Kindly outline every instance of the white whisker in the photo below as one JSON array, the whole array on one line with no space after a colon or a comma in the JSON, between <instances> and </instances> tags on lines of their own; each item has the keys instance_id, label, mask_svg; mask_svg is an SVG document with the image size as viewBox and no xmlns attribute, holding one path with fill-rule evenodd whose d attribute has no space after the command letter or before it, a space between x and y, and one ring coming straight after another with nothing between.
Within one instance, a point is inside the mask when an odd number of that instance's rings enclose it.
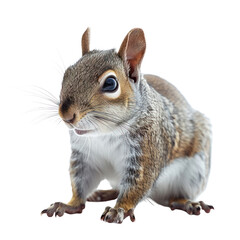
<instances>
[{"instance_id":1,"label":"white whisker","mask_svg":"<svg viewBox=\"0 0 240 240\"><path fill-rule=\"evenodd\" d=\"M41 87L35 86L31 86L31 90L24 90L24 91L28 97L31 97L31 101L32 105L36 105L24 113L29 114L33 114L34 112L35 117L33 117L32 122L34 123L38 123L46 120L53 119L58 121L58 125L61 121L61 120L58 114L59 103L59 99L56 98L52 93L45 89Z\"/></svg>"},{"instance_id":2,"label":"white whisker","mask_svg":"<svg viewBox=\"0 0 240 240\"><path fill-rule=\"evenodd\" d=\"M89 150L88 148L88 152L87 159L86 161L88 161L90 156L91 148L91 139L88 137L87 137L89 145L88 143Z\"/></svg>"},{"instance_id":3,"label":"white whisker","mask_svg":"<svg viewBox=\"0 0 240 240\"><path fill-rule=\"evenodd\" d=\"M59 68L62 72L63 75L66 69L66 66L62 57L62 56L58 50L58 54L62 65L61 67L60 64L56 64L60 67Z\"/></svg>"},{"instance_id":4,"label":"white whisker","mask_svg":"<svg viewBox=\"0 0 240 240\"><path fill-rule=\"evenodd\" d=\"M43 121L54 119L52 120L59 120L59 117L55 114L48 114L50 115L45 114L45 115L35 117L32 121L33 124L37 124Z\"/></svg>"},{"instance_id":5,"label":"white whisker","mask_svg":"<svg viewBox=\"0 0 240 240\"><path fill-rule=\"evenodd\" d=\"M79 149L80 152L83 151L86 144L88 140L88 138L86 138L80 150Z\"/></svg>"},{"instance_id":6,"label":"white whisker","mask_svg":"<svg viewBox=\"0 0 240 240\"><path fill-rule=\"evenodd\" d=\"M59 99L58 99L51 93L47 90L41 87L36 86L32 86L34 91L28 91L32 96L37 97L42 99L47 100L57 105L59 105Z\"/></svg>"}]
</instances>

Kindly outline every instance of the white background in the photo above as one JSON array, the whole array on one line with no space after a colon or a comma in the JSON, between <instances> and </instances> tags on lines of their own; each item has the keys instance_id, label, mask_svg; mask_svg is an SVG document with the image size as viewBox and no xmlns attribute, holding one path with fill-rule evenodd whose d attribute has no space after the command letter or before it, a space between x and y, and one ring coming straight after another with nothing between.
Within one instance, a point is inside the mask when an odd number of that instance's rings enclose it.
<instances>
[{"instance_id":1,"label":"white background","mask_svg":"<svg viewBox=\"0 0 240 240\"><path fill-rule=\"evenodd\" d=\"M239 113L240 49L240 8L237 1L204 1L123 1L90 1L69 1L4 1L0 2L0 128L1 148L0 171L0 199L1 239L141 239L151 238L158 239L230 239L239 239L239 166L240 158L239 153L240 117ZM48 112L41 110L43 99L39 99L35 86L43 87L58 97L63 73L67 66L76 62L81 56L81 36L87 27L91 27L91 48L101 49L118 48L128 31L136 26L144 29L147 41L147 50L142 66L142 72L159 75L176 85L194 107L205 113L212 121L213 131L212 169L207 190L198 198L214 205L215 210L208 214L203 213L199 216L188 216L185 212L175 211L144 200L135 210L136 222L132 223L127 218L122 225L108 224L100 221L100 216L107 205L113 206L115 202L103 203L88 203L82 215L65 215L61 218L49 218L39 215L41 211L55 201L68 202L72 196L68 169L70 150L68 131L64 124L58 124L58 119L40 120L48 116ZM105 182L101 187L108 187Z\"/></svg>"}]
</instances>

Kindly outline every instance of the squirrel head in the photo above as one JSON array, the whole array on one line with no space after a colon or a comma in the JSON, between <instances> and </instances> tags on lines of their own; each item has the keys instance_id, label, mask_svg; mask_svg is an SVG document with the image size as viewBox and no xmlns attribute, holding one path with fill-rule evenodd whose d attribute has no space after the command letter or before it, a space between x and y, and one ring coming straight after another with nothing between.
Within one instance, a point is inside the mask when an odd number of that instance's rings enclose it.
<instances>
[{"instance_id":1,"label":"squirrel head","mask_svg":"<svg viewBox=\"0 0 240 240\"><path fill-rule=\"evenodd\" d=\"M73 128L78 135L89 134L95 134L111 132L122 126L131 118L135 104L134 85L137 85L141 77L140 68L146 47L144 32L137 28L130 31L125 37L118 52L112 49L103 51L96 50L90 51L89 43L91 30L87 29L82 36L82 58L66 70L63 79L60 97L59 114L65 123L71 128Z\"/></svg>"}]
</instances>

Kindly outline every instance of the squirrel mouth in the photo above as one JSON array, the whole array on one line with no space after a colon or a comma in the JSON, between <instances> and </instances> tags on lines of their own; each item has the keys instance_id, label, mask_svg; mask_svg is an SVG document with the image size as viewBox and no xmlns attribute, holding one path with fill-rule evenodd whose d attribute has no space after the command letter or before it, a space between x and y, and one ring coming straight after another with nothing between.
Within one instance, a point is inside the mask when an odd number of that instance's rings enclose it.
<instances>
[{"instance_id":1,"label":"squirrel mouth","mask_svg":"<svg viewBox=\"0 0 240 240\"><path fill-rule=\"evenodd\" d=\"M74 129L75 133L78 135L83 135L87 133L91 132L91 130L84 130Z\"/></svg>"}]
</instances>

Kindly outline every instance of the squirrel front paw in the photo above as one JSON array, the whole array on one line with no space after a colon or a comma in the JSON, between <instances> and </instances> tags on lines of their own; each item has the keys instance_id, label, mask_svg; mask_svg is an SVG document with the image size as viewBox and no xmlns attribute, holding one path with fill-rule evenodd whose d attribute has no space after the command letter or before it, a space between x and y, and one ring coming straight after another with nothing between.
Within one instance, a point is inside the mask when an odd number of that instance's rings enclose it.
<instances>
[{"instance_id":1,"label":"squirrel front paw","mask_svg":"<svg viewBox=\"0 0 240 240\"><path fill-rule=\"evenodd\" d=\"M109 207L106 207L104 212L103 213L101 217L101 220L105 221L109 223L118 223L118 224L122 223L125 218L129 216L132 222L136 221L135 220L135 217L133 209L131 209L126 212L125 212L123 208L117 208L117 209Z\"/></svg>"},{"instance_id":2,"label":"squirrel front paw","mask_svg":"<svg viewBox=\"0 0 240 240\"><path fill-rule=\"evenodd\" d=\"M49 208L43 210L41 213L42 214L46 213L48 217L52 217L53 215L61 217L65 214L63 213L73 214L78 213L82 213L82 211L85 207L85 204L81 204L78 206L71 206L60 202L56 202L53 204L51 204Z\"/></svg>"}]
</instances>

